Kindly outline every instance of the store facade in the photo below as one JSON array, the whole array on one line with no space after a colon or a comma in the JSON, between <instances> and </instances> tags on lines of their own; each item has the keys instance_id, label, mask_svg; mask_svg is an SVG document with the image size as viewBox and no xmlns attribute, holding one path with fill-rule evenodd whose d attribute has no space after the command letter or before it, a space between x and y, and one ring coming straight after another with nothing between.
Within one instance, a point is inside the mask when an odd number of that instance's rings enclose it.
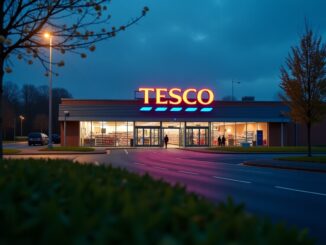
<instances>
[{"instance_id":1,"label":"store facade","mask_svg":"<svg viewBox=\"0 0 326 245\"><path fill-rule=\"evenodd\" d=\"M275 102L230 102L214 101L214 93L208 89L202 89L198 90L193 88L183 90L176 88L169 89L159 88L139 88L139 92L143 93L141 99L129 100L85 100L63 99L59 108L59 120L61 124L61 136L66 145L83 146L104 146L113 147L140 146L145 147L162 146L164 136L168 134L170 146L179 147L190 147L195 146L199 147L218 146L222 140L225 146L241 146L245 145L258 146L265 146L277 144L273 131L278 131L279 137L284 140L284 125L290 121L283 116L287 109L283 104ZM278 144L285 144L281 140Z\"/></svg>"},{"instance_id":2,"label":"store facade","mask_svg":"<svg viewBox=\"0 0 326 245\"><path fill-rule=\"evenodd\" d=\"M163 139L166 134L169 138L169 145L177 147L201 147L218 146L220 139L224 139L224 146L271 146L306 145L306 131L304 127L291 122L287 116L288 108L281 102L237 101L215 101L213 92L207 88L199 90L192 88L184 90L177 88L141 88L137 91L142 93L141 98L133 100L94 100L72 99L62 99L59 109L59 118L61 129L62 144L73 146L138 147L159 147L163 145ZM314 126L312 131L313 145L326 145L325 139L320 134L326 122Z\"/></svg>"}]
</instances>

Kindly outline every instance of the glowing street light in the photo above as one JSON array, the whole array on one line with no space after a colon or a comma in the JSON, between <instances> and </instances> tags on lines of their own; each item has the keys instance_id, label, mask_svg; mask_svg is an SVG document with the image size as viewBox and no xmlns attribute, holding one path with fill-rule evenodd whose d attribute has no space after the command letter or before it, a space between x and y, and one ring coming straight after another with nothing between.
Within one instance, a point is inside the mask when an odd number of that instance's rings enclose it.
<instances>
[{"instance_id":1,"label":"glowing street light","mask_svg":"<svg viewBox=\"0 0 326 245\"><path fill-rule=\"evenodd\" d=\"M23 130L22 125L24 118L25 120L24 116L20 115L19 117L21 121L21 137L22 135L22 130L23 132L22 128Z\"/></svg>"},{"instance_id":2,"label":"glowing street light","mask_svg":"<svg viewBox=\"0 0 326 245\"><path fill-rule=\"evenodd\" d=\"M49 40L49 53L50 51L49 58L49 133L48 131L49 135L48 148L52 148L52 36L49 32L45 32L47 33L44 33L44 37Z\"/></svg>"}]
</instances>

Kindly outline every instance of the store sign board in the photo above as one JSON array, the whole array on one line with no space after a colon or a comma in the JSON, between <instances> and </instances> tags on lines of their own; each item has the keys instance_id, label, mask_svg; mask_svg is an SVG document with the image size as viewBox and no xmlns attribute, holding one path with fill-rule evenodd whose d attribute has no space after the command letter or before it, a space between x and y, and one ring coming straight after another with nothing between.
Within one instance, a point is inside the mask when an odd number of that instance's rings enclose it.
<instances>
[{"instance_id":1,"label":"store sign board","mask_svg":"<svg viewBox=\"0 0 326 245\"><path fill-rule=\"evenodd\" d=\"M214 94L212 90L206 88L198 90L194 88L190 88L183 90L180 88L170 88L172 89L164 88L148 88L141 87L138 91L144 94L144 102L145 106L150 104L150 95L154 95L155 99L155 105L170 105L174 106L184 104L192 106L199 105L206 106L211 104L214 100Z\"/></svg>"},{"instance_id":2,"label":"store sign board","mask_svg":"<svg viewBox=\"0 0 326 245\"><path fill-rule=\"evenodd\" d=\"M153 111L158 112L164 112L168 111L173 112L182 112L180 111L189 112L209 112L213 111L213 107L210 107L214 100L214 94L212 90L206 88L198 90L194 88L190 88L183 90L180 88L162 88L142 87L138 89L138 92L143 93L144 106L140 108L140 111L145 112Z\"/></svg>"}]
</instances>

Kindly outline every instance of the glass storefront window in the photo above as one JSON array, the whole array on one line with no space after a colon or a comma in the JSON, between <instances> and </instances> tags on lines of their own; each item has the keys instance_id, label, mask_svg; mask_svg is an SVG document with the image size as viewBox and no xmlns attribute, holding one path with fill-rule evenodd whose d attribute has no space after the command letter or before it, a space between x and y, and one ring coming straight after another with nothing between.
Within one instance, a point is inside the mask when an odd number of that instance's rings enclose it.
<instances>
[{"instance_id":1,"label":"glass storefront window","mask_svg":"<svg viewBox=\"0 0 326 245\"><path fill-rule=\"evenodd\" d=\"M220 136L221 140L224 135L225 139L225 146L235 146L236 144L236 130L235 123L233 122L213 122L212 125L211 133L212 143L213 146L217 146L218 144L218 139Z\"/></svg>"},{"instance_id":2,"label":"glass storefront window","mask_svg":"<svg viewBox=\"0 0 326 245\"><path fill-rule=\"evenodd\" d=\"M160 126L160 122L145 122L137 121L136 123L135 121L135 126Z\"/></svg>"},{"instance_id":3,"label":"glass storefront window","mask_svg":"<svg viewBox=\"0 0 326 245\"><path fill-rule=\"evenodd\" d=\"M189 127L189 126L194 127L208 127L208 122L186 122L186 126Z\"/></svg>"},{"instance_id":4,"label":"glass storefront window","mask_svg":"<svg viewBox=\"0 0 326 245\"><path fill-rule=\"evenodd\" d=\"M248 143L252 146L268 146L268 123L264 122L212 122L210 134L211 138L209 139L209 122L164 122L146 122L108 121L80 121L80 146L111 146L113 147L139 145L152 145L157 146L161 145L163 134L168 134L171 138L170 143L180 146L208 146L211 140L211 146L218 146L218 137L225 136L225 146L240 146L244 143ZM136 130L134 133L134 126Z\"/></svg>"},{"instance_id":5,"label":"glass storefront window","mask_svg":"<svg viewBox=\"0 0 326 245\"><path fill-rule=\"evenodd\" d=\"M121 122L109 121L111 122L103 121L82 122L80 124L80 145L83 146L126 146L130 145L131 141L133 138L133 122Z\"/></svg>"},{"instance_id":6,"label":"glass storefront window","mask_svg":"<svg viewBox=\"0 0 326 245\"><path fill-rule=\"evenodd\" d=\"M180 128L181 124L180 122L162 122L162 127L165 128Z\"/></svg>"},{"instance_id":7,"label":"glass storefront window","mask_svg":"<svg viewBox=\"0 0 326 245\"><path fill-rule=\"evenodd\" d=\"M261 144L265 146L268 144L267 137L267 123L262 122L256 123L258 122L213 122L211 128L211 144L214 146L218 146L218 137L222 138L223 134L226 140L225 143L226 146L240 146L244 143L248 143L252 146L257 146L257 131L263 131L259 133L263 136Z\"/></svg>"},{"instance_id":8,"label":"glass storefront window","mask_svg":"<svg viewBox=\"0 0 326 245\"><path fill-rule=\"evenodd\" d=\"M93 146L95 145L95 141L93 140L92 133L92 122L88 121L82 121L84 122L80 122L80 145L83 146Z\"/></svg>"}]
</instances>

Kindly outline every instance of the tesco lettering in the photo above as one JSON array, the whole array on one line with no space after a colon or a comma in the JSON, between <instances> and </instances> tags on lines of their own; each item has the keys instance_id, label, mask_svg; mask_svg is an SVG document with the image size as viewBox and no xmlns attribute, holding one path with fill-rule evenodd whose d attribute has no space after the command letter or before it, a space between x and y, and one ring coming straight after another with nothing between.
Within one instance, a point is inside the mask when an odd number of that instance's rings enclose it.
<instances>
[{"instance_id":1,"label":"tesco lettering","mask_svg":"<svg viewBox=\"0 0 326 245\"><path fill-rule=\"evenodd\" d=\"M164 88L139 88L139 92L144 92L144 104L149 104L150 93L155 93L155 103L158 105L179 105L182 103L189 105L195 105L199 104L204 106L211 104L214 100L214 94L211 90L206 88L198 90L194 88L190 88L183 90L179 88L170 88L172 89ZM196 99L189 99L190 96Z\"/></svg>"}]
</instances>

